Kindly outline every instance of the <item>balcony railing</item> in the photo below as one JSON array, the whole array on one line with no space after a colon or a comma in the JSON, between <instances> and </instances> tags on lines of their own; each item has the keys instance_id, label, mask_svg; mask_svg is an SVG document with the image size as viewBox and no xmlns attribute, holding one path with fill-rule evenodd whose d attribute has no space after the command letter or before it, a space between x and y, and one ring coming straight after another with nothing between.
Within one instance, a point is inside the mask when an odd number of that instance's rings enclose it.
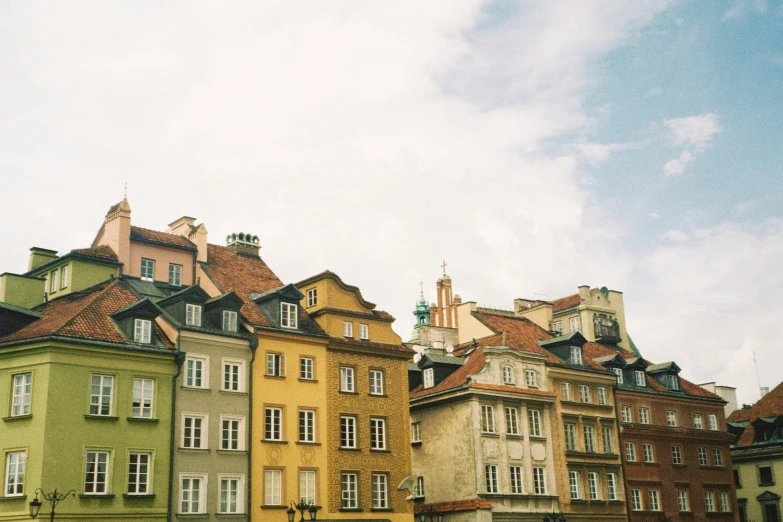
<instances>
[{"instance_id":1,"label":"balcony railing","mask_svg":"<svg viewBox=\"0 0 783 522\"><path fill-rule=\"evenodd\" d=\"M594 324L596 340L605 343L615 344L621 340L619 325L615 323L610 325L598 323Z\"/></svg>"}]
</instances>

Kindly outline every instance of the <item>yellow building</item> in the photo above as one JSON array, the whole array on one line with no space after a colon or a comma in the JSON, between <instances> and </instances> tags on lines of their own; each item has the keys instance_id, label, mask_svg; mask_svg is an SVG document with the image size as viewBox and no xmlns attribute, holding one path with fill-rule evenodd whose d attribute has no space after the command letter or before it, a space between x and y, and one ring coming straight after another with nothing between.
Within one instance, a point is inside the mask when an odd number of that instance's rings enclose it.
<instances>
[{"instance_id":1,"label":"yellow building","mask_svg":"<svg viewBox=\"0 0 783 522\"><path fill-rule=\"evenodd\" d=\"M329 465L325 511L318 518L331 519L383 519L395 522L411 522L413 518L413 503L407 499L411 491L397 488L411 473L410 421L407 405L407 364L414 352L401 344L401 339L391 328L394 318L386 312L376 310L376 305L365 300L357 287L347 285L334 273L327 271L302 281L296 285L302 294L301 305L329 337L326 365L326 416L328 424L326 431L326 452Z\"/></svg>"}]
</instances>

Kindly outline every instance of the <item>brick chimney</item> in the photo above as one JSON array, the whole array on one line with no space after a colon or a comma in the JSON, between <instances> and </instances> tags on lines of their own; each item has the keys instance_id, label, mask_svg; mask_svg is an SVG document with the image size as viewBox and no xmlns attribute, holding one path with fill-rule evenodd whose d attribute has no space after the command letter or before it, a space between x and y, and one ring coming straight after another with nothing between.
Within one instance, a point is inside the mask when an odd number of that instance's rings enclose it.
<instances>
[{"instance_id":1,"label":"brick chimney","mask_svg":"<svg viewBox=\"0 0 783 522\"><path fill-rule=\"evenodd\" d=\"M124 270L127 271L130 265L130 245L131 223L131 209L126 197L121 202L111 207L106 216L102 232L96 240L94 246L101 244L105 244L112 248L117 255L119 260L124 266Z\"/></svg>"},{"instance_id":2,"label":"brick chimney","mask_svg":"<svg viewBox=\"0 0 783 522\"><path fill-rule=\"evenodd\" d=\"M207 262L207 239L208 231L203 223L195 226L196 218L184 216L168 225L171 233L185 237L195 244L198 250L197 261L203 262Z\"/></svg>"},{"instance_id":3,"label":"brick chimney","mask_svg":"<svg viewBox=\"0 0 783 522\"><path fill-rule=\"evenodd\" d=\"M232 233L226 237L227 247L234 251L238 254L246 256L259 258L260 244L258 236L245 233Z\"/></svg>"}]
</instances>

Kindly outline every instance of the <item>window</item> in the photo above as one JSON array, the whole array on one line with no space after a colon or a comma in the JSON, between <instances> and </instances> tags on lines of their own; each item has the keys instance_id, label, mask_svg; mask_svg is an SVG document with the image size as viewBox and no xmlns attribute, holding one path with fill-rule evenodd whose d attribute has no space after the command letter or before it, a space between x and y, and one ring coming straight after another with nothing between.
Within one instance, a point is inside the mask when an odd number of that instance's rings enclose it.
<instances>
[{"instance_id":1,"label":"window","mask_svg":"<svg viewBox=\"0 0 783 522\"><path fill-rule=\"evenodd\" d=\"M237 332L238 319L238 315L236 311L223 310L222 315L222 330L229 332Z\"/></svg>"},{"instance_id":2,"label":"window","mask_svg":"<svg viewBox=\"0 0 783 522\"><path fill-rule=\"evenodd\" d=\"M651 463L655 462L654 455L654 449L652 444L646 443L643 446L643 450L644 462Z\"/></svg>"},{"instance_id":3,"label":"window","mask_svg":"<svg viewBox=\"0 0 783 522\"><path fill-rule=\"evenodd\" d=\"M659 491L655 490L649 490L649 509L652 511L660 511L660 500Z\"/></svg>"},{"instance_id":4,"label":"window","mask_svg":"<svg viewBox=\"0 0 783 522\"><path fill-rule=\"evenodd\" d=\"M556 321L552 323L552 330L556 336L562 335L562 321Z\"/></svg>"},{"instance_id":5,"label":"window","mask_svg":"<svg viewBox=\"0 0 783 522\"><path fill-rule=\"evenodd\" d=\"M583 428L584 437L585 441L585 452L591 453L595 453L595 444L594 427L586 424Z\"/></svg>"},{"instance_id":6,"label":"window","mask_svg":"<svg viewBox=\"0 0 783 522\"><path fill-rule=\"evenodd\" d=\"M370 395L384 395L384 374L382 370L370 370L369 373L370 390L369 391Z\"/></svg>"},{"instance_id":7,"label":"window","mask_svg":"<svg viewBox=\"0 0 783 522\"><path fill-rule=\"evenodd\" d=\"M525 373L526 379L526 383L529 388L538 388L537 379L537 372L534 370L526 370Z\"/></svg>"},{"instance_id":8,"label":"window","mask_svg":"<svg viewBox=\"0 0 783 522\"><path fill-rule=\"evenodd\" d=\"M710 430L714 431L718 430L718 426L717 417L716 415L708 415L708 419L709 427Z\"/></svg>"},{"instance_id":9,"label":"window","mask_svg":"<svg viewBox=\"0 0 783 522\"><path fill-rule=\"evenodd\" d=\"M564 383L561 383L561 400L566 401L570 401L571 399L571 384L566 382L562 382Z\"/></svg>"},{"instance_id":10,"label":"window","mask_svg":"<svg viewBox=\"0 0 783 522\"><path fill-rule=\"evenodd\" d=\"M639 410L639 422L642 424L650 424L650 413L649 408L645 407L640 407Z\"/></svg>"},{"instance_id":11,"label":"window","mask_svg":"<svg viewBox=\"0 0 783 522\"><path fill-rule=\"evenodd\" d=\"M738 507L739 522L749 522L748 519L746 503L746 499L738 499L738 503L737 507Z\"/></svg>"},{"instance_id":12,"label":"window","mask_svg":"<svg viewBox=\"0 0 783 522\"><path fill-rule=\"evenodd\" d=\"M735 468L734 467L733 472L735 487L738 489L742 488L743 486L742 487L741 477L739 469Z\"/></svg>"},{"instance_id":13,"label":"window","mask_svg":"<svg viewBox=\"0 0 783 522\"><path fill-rule=\"evenodd\" d=\"M519 494L523 493L522 470L522 466L510 466L511 492L513 494Z\"/></svg>"},{"instance_id":14,"label":"window","mask_svg":"<svg viewBox=\"0 0 783 522\"><path fill-rule=\"evenodd\" d=\"M223 360L223 375L222 390L233 392L244 392L244 361L230 360Z\"/></svg>"},{"instance_id":15,"label":"window","mask_svg":"<svg viewBox=\"0 0 783 522\"><path fill-rule=\"evenodd\" d=\"M546 490L545 469L541 467L534 467L533 471L534 493L540 495L546 494Z\"/></svg>"},{"instance_id":16,"label":"window","mask_svg":"<svg viewBox=\"0 0 783 522\"><path fill-rule=\"evenodd\" d=\"M635 462L636 460L636 450L635 443L631 442L627 442L625 443L626 451L626 460L630 462Z\"/></svg>"},{"instance_id":17,"label":"window","mask_svg":"<svg viewBox=\"0 0 783 522\"><path fill-rule=\"evenodd\" d=\"M619 384L623 384L623 370L620 368L612 368L612 370L615 374L617 379L617 383Z\"/></svg>"},{"instance_id":18,"label":"window","mask_svg":"<svg viewBox=\"0 0 783 522\"><path fill-rule=\"evenodd\" d=\"M502 368L503 382L505 384L514 384L514 381L513 368L509 366L503 366Z\"/></svg>"},{"instance_id":19,"label":"window","mask_svg":"<svg viewBox=\"0 0 783 522\"><path fill-rule=\"evenodd\" d=\"M298 306L294 304L282 302L281 305L281 321L280 323L282 328L296 329L298 322Z\"/></svg>"},{"instance_id":20,"label":"window","mask_svg":"<svg viewBox=\"0 0 783 522\"><path fill-rule=\"evenodd\" d=\"M424 479L422 476L417 476L416 483L414 493L415 498L422 498L425 496Z\"/></svg>"},{"instance_id":21,"label":"window","mask_svg":"<svg viewBox=\"0 0 783 522\"><path fill-rule=\"evenodd\" d=\"M307 297L307 307L317 306L317 288L312 288L308 290L307 291L306 293Z\"/></svg>"},{"instance_id":22,"label":"window","mask_svg":"<svg viewBox=\"0 0 783 522\"><path fill-rule=\"evenodd\" d=\"M244 450L244 417L232 417L226 416L221 418L221 439L220 448L223 450Z\"/></svg>"},{"instance_id":23,"label":"window","mask_svg":"<svg viewBox=\"0 0 783 522\"><path fill-rule=\"evenodd\" d=\"M344 322L343 325L343 335L346 337L353 337L352 326L353 326L351 322Z\"/></svg>"},{"instance_id":24,"label":"window","mask_svg":"<svg viewBox=\"0 0 783 522\"><path fill-rule=\"evenodd\" d=\"M351 449L357 447L356 436L356 418L352 416L340 416L340 424L341 448L347 448Z\"/></svg>"},{"instance_id":25,"label":"window","mask_svg":"<svg viewBox=\"0 0 783 522\"><path fill-rule=\"evenodd\" d=\"M703 429L702 415L699 413L697 413L693 415L693 424L695 429Z\"/></svg>"},{"instance_id":26,"label":"window","mask_svg":"<svg viewBox=\"0 0 783 522\"><path fill-rule=\"evenodd\" d=\"M128 476L128 495L145 495L151 493L151 453L147 452L137 452L133 451L129 453Z\"/></svg>"},{"instance_id":27,"label":"window","mask_svg":"<svg viewBox=\"0 0 783 522\"><path fill-rule=\"evenodd\" d=\"M207 369L206 358L189 355L187 354L185 364L185 386L197 388L208 388L208 379L206 375Z\"/></svg>"},{"instance_id":28,"label":"window","mask_svg":"<svg viewBox=\"0 0 783 522\"><path fill-rule=\"evenodd\" d=\"M672 447L672 458L673 464L678 465L683 464L682 457L681 447L679 445L675 445L673 446Z\"/></svg>"},{"instance_id":29,"label":"window","mask_svg":"<svg viewBox=\"0 0 783 522\"><path fill-rule=\"evenodd\" d=\"M67 287L69 282L69 267L64 265L61 269L61 279L60 288L63 289Z\"/></svg>"},{"instance_id":30,"label":"window","mask_svg":"<svg viewBox=\"0 0 783 522\"><path fill-rule=\"evenodd\" d=\"M631 423L633 422L632 411L630 406L621 406L621 418L623 423Z\"/></svg>"},{"instance_id":31,"label":"window","mask_svg":"<svg viewBox=\"0 0 783 522\"><path fill-rule=\"evenodd\" d=\"M359 327L359 338L363 340L368 340L369 338L369 328L367 324L360 324Z\"/></svg>"},{"instance_id":32,"label":"window","mask_svg":"<svg viewBox=\"0 0 783 522\"><path fill-rule=\"evenodd\" d=\"M688 494L687 490L678 490L677 493L679 512L686 512L690 511L689 503Z\"/></svg>"},{"instance_id":33,"label":"window","mask_svg":"<svg viewBox=\"0 0 783 522\"><path fill-rule=\"evenodd\" d=\"M758 466L758 482L759 486L771 486L775 484L774 478L773 471L771 466Z\"/></svg>"},{"instance_id":34,"label":"window","mask_svg":"<svg viewBox=\"0 0 783 522\"><path fill-rule=\"evenodd\" d=\"M300 357L300 379L307 380L314 380L314 359L310 357Z\"/></svg>"},{"instance_id":35,"label":"window","mask_svg":"<svg viewBox=\"0 0 783 522\"><path fill-rule=\"evenodd\" d=\"M490 405L481 405L481 426L482 432L487 433L495 433L494 411L494 407Z\"/></svg>"},{"instance_id":36,"label":"window","mask_svg":"<svg viewBox=\"0 0 783 522\"><path fill-rule=\"evenodd\" d=\"M617 481L615 473L607 473L606 476L608 500L613 501L618 499L617 492Z\"/></svg>"},{"instance_id":37,"label":"window","mask_svg":"<svg viewBox=\"0 0 783 522\"><path fill-rule=\"evenodd\" d=\"M497 465L485 465L485 471L486 491L489 495L489 493L498 493L499 491L498 486Z\"/></svg>"},{"instance_id":38,"label":"window","mask_svg":"<svg viewBox=\"0 0 783 522\"><path fill-rule=\"evenodd\" d=\"M316 503L316 470L300 470L299 475L299 498L304 500L307 503Z\"/></svg>"},{"instance_id":39,"label":"window","mask_svg":"<svg viewBox=\"0 0 783 522\"><path fill-rule=\"evenodd\" d=\"M357 487L358 477L356 473L341 473L341 507L344 509L356 509L358 506L358 494Z\"/></svg>"},{"instance_id":40,"label":"window","mask_svg":"<svg viewBox=\"0 0 783 522\"><path fill-rule=\"evenodd\" d=\"M599 476L597 472L588 472L588 476L589 498L592 500L600 500L600 489Z\"/></svg>"},{"instance_id":41,"label":"window","mask_svg":"<svg viewBox=\"0 0 783 522\"><path fill-rule=\"evenodd\" d=\"M541 437L541 427L540 412L537 410L528 410L529 430L529 436L534 437Z\"/></svg>"},{"instance_id":42,"label":"window","mask_svg":"<svg viewBox=\"0 0 783 522\"><path fill-rule=\"evenodd\" d=\"M275 506L282 505L282 470L278 469L267 469L264 473L264 505L271 506Z\"/></svg>"},{"instance_id":43,"label":"window","mask_svg":"<svg viewBox=\"0 0 783 522\"><path fill-rule=\"evenodd\" d=\"M315 410L299 410L299 442L315 442Z\"/></svg>"},{"instance_id":44,"label":"window","mask_svg":"<svg viewBox=\"0 0 783 522\"><path fill-rule=\"evenodd\" d=\"M372 473L372 509L386 509L389 507L388 500L388 477L386 474L376 473Z\"/></svg>"},{"instance_id":45,"label":"window","mask_svg":"<svg viewBox=\"0 0 783 522\"><path fill-rule=\"evenodd\" d=\"M603 387L598 387L597 390L598 404L601 405L606 405L608 404L607 399L607 389Z\"/></svg>"},{"instance_id":46,"label":"window","mask_svg":"<svg viewBox=\"0 0 783 522\"><path fill-rule=\"evenodd\" d=\"M412 422L411 425L411 443L417 443L422 441L421 434L421 422Z\"/></svg>"},{"instance_id":47,"label":"window","mask_svg":"<svg viewBox=\"0 0 783 522\"><path fill-rule=\"evenodd\" d=\"M671 374L669 374L665 376L665 378L667 386L670 390L679 390L679 380L678 376Z\"/></svg>"},{"instance_id":48,"label":"window","mask_svg":"<svg viewBox=\"0 0 783 522\"><path fill-rule=\"evenodd\" d=\"M59 286L59 272L60 271L56 270L51 273L50 282L51 282L50 289L50 293L54 293L58 290Z\"/></svg>"},{"instance_id":49,"label":"window","mask_svg":"<svg viewBox=\"0 0 783 522\"><path fill-rule=\"evenodd\" d=\"M108 416L112 416L112 405L114 376L104 375L92 375L91 384L90 415Z\"/></svg>"},{"instance_id":50,"label":"window","mask_svg":"<svg viewBox=\"0 0 783 522\"><path fill-rule=\"evenodd\" d=\"M44 296L48 295L47 294L47 291L49 287L48 285L49 283L49 278L48 274L44 276Z\"/></svg>"},{"instance_id":51,"label":"window","mask_svg":"<svg viewBox=\"0 0 783 522\"><path fill-rule=\"evenodd\" d=\"M229 476L219 475L219 489L218 512L225 514L236 514L244 512L243 505L243 483L244 481L242 476Z\"/></svg>"},{"instance_id":52,"label":"window","mask_svg":"<svg viewBox=\"0 0 783 522\"><path fill-rule=\"evenodd\" d=\"M573 332L581 332L581 321L579 317L577 316L578 317L573 317L569 319L570 331Z\"/></svg>"},{"instance_id":53,"label":"window","mask_svg":"<svg viewBox=\"0 0 783 522\"><path fill-rule=\"evenodd\" d=\"M150 320L140 319L135 319L134 324L134 342L138 343L147 344L151 343L151 335L152 325Z\"/></svg>"},{"instance_id":54,"label":"window","mask_svg":"<svg viewBox=\"0 0 783 522\"><path fill-rule=\"evenodd\" d=\"M202 308L200 305L190 304L186 304L186 325L200 327L201 325L201 316Z\"/></svg>"},{"instance_id":55,"label":"window","mask_svg":"<svg viewBox=\"0 0 783 522\"><path fill-rule=\"evenodd\" d=\"M635 382L636 386L638 386L642 387L646 385L646 378L644 372L639 370L635 370L634 372Z\"/></svg>"},{"instance_id":56,"label":"window","mask_svg":"<svg viewBox=\"0 0 783 522\"><path fill-rule=\"evenodd\" d=\"M505 407L506 423L506 430L507 434L512 435L519 435L518 411L516 407Z\"/></svg>"},{"instance_id":57,"label":"window","mask_svg":"<svg viewBox=\"0 0 783 522\"><path fill-rule=\"evenodd\" d=\"M730 512L729 497L728 493L724 491L719 493L719 497L720 511L723 512Z\"/></svg>"},{"instance_id":58,"label":"window","mask_svg":"<svg viewBox=\"0 0 783 522\"><path fill-rule=\"evenodd\" d=\"M704 493L705 503L705 510L708 512L714 512L715 510L714 500L714 496L713 492L709 491L705 491Z\"/></svg>"},{"instance_id":59,"label":"window","mask_svg":"<svg viewBox=\"0 0 783 522\"><path fill-rule=\"evenodd\" d=\"M183 419L182 448L199 449L203 449L207 448L207 427L206 416L202 415L184 414Z\"/></svg>"},{"instance_id":60,"label":"window","mask_svg":"<svg viewBox=\"0 0 783 522\"><path fill-rule=\"evenodd\" d=\"M375 418L370 418L370 440L371 444L370 446L371 450L386 450L386 424L385 419Z\"/></svg>"},{"instance_id":61,"label":"window","mask_svg":"<svg viewBox=\"0 0 783 522\"><path fill-rule=\"evenodd\" d=\"M14 451L6 453L5 472L4 496L19 496L24 494L25 469L26 465L26 452L22 451Z\"/></svg>"},{"instance_id":62,"label":"window","mask_svg":"<svg viewBox=\"0 0 783 522\"><path fill-rule=\"evenodd\" d=\"M434 386L434 372L433 368L428 368L423 371L423 388L430 388Z\"/></svg>"},{"instance_id":63,"label":"window","mask_svg":"<svg viewBox=\"0 0 783 522\"><path fill-rule=\"evenodd\" d=\"M632 511L641 511L643 508L641 490L635 489L631 489L632 503Z\"/></svg>"},{"instance_id":64,"label":"window","mask_svg":"<svg viewBox=\"0 0 783 522\"><path fill-rule=\"evenodd\" d=\"M282 408L276 407L265 407L265 415L264 440L271 441L278 441L282 440Z\"/></svg>"},{"instance_id":65,"label":"window","mask_svg":"<svg viewBox=\"0 0 783 522\"><path fill-rule=\"evenodd\" d=\"M266 375L274 377L281 377L285 375L284 368L284 355L279 353L266 353L266 360L267 363L266 368Z\"/></svg>"},{"instance_id":66,"label":"window","mask_svg":"<svg viewBox=\"0 0 783 522\"><path fill-rule=\"evenodd\" d=\"M340 392L348 392L350 393L355 392L355 388L354 369L350 367L340 367Z\"/></svg>"},{"instance_id":67,"label":"window","mask_svg":"<svg viewBox=\"0 0 783 522\"><path fill-rule=\"evenodd\" d=\"M667 420L667 425L671 427L676 427L677 425L677 421L676 412L673 410L667 410L666 414Z\"/></svg>"},{"instance_id":68,"label":"window","mask_svg":"<svg viewBox=\"0 0 783 522\"><path fill-rule=\"evenodd\" d=\"M569 363L575 365L582 365L583 363L581 347L571 346L570 349L570 356Z\"/></svg>"},{"instance_id":69,"label":"window","mask_svg":"<svg viewBox=\"0 0 783 522\"><path fill-rule=\"evenodd\" d=\"M170 285L177 286L181 286L182 276L182 265L170 263L169 266L169 271L168 280Z\"/></svg>"},{"instance_id":70,"label":"window","mask_svg":"<svg viewBox=\"0 0 783 522\"><path fill-rule=\"evenodd\" d=\"M84 489L84 494L106 494L108 490L109 464L109 452L103 451L87 451L86 456L86 463Z\"/></svg>"},{"instance_id":71,"label":"window","mask_svg":"<svg viewBox=\"0 0 783 522\"><path fill-rule=\"evenodd\" d=\"M145 281L154 281L154 260L141 258L140 278Z\"/></svg>"},{"instance_id":72,"label":"window","mask_svg":"<svg viewBox=\"0 0 783 522\"><path fill-rule=\"evenodd\" d=\"M580 402L585 403L590 403L590 391L589 386L583 385L579 385L579 388Z\"/></svg>"},{"instance_id":73,"label":"window","mask_svg":"<svg viewBox=\"0 0 783 522\"><path fill-rule=\"evenodd\" d=\"M578 449L577 445L576 430L576 424L564 424L564 428L566 448L569 451L577 451Z\"/></svg>"},{"instance_id":74,"label":"window","mask_svg":"<svg viewBox=\"0 0 783 522\"><path fill-rule=\"evenodd\" d=\"M19 416L30 415L31 409L31 396L32 372L18 374L13 376L12 393L12 401L11 416Z\"/></svg>"},{"instance_id":75,"label":"window","mask_svg":"<svg viewBox=\"0 0 783 522\"><path fill-rule=\"evenodd\" d=\"M699 447L698 450L698 454L699 462L700 466L707 466L709 465L707 453L707 449L704 447Z\"/></svg>"},{"instance_id":76,"label":"window","mask_svg":"<svg viewBox=\"0 0 783 522\"><path fill-rule=\"evenodd\" d=\"M580 482L580 473L577 471L569 471L570 499L581 499Z\"/></svg>"},{"instance_id":77,"label":"window","mask_svg":"<svg viewBox=\"0 0 783 522\"><path fill-rule=\"evenodd\" d=\"M152 418L153 412L154 379L134 378L133 385L132 417L137 418Z\"/></svg>"},{"instance_id":78,"label":"window","mask_svg":"<svg viewBox=\"0 0 783 522\"><path fill-rule=\"evenodd\" d=\"M602 427L602 438L604 453L612 453L613 449L612 438L612 427Z\"/></svg>"}]
</instances>

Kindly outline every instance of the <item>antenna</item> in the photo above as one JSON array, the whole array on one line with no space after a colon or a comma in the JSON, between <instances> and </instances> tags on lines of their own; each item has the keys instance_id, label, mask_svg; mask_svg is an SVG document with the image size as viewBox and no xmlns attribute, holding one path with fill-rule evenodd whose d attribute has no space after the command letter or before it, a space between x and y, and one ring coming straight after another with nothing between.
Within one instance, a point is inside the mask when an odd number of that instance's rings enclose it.
<instances>
[{"instance_id":1,"label":"antenna","mask_svg":"<svg viewBox=\"0 0 783 522\"><path fill-rule=\"evenodd\" d=\"M420 287L420 295L423 296L423 287L424 283L423 279L419 281Z\"/></svg>"},{"instance_id":2,"label":"antenna","mask_svg":"<svg viewBox=\"0 0 783 522\"><path fill-rule=\"evenodd\" d=\"M124 198L127 198L127 179L125 182L124 194Z\"/></svg>"},{"instance_id":3,"label":"antenna","mask_svg":"<svg viewBox=\"0 0 783 522\"><path fill-rule=\"evenodd\" d=\"M761 394L761 387L759 374L758 370L758 366L757 364L755 351L754 350L752 351L753 355L753 359L756 372L757 376L757 380L759 388L760 396Z\"/></svg>"}]
</instances>

